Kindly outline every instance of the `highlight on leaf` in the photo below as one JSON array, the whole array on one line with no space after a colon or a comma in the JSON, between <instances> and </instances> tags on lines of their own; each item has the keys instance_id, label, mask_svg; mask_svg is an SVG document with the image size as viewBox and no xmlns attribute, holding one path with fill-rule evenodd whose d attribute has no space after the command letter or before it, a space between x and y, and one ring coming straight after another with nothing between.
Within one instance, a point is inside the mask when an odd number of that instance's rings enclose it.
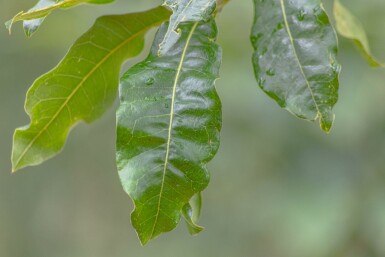
<instances>
[{"instance_id":1,"label":"highlight on leaf","mask_svg":"<svg viewBox=\"0 0 385 257\"><path fill-rule=\"evenodd\" d=\"M85 3L96 4L103 4L112 2L115 0L39 0L39 2L32 8L26 12L22 11L17 14L10 20L5 23L6 28L11 32L12 24L18 21L23 21L23 26L25 33L28 37L32 36L40 26L43 22L46 16L50 14L53 10L58 9L62 9Z\"/></svg>"},{"instance_id":2,"label":"highlight on leaf","mask_svg":"<svg viewBox=\"0 0 385 257\"><path fill-rule=\"evenodd\" d=\"M184 23L179 25L180 31L177 40L170 49L162 55L158 56L159 46L168 30L168 23L163 24L156 35L150 54L145 60L129 69L120 80L120 105L117 111L117 165L120 178L124 189L134 202L135 208L131 216L132 223L143 245L163 233L173 230L184 215L191 233L197 233L204 228L197 225L195 212L200 212L200 205L190 199L205 189L209 182L209 175L206 165L215 155L219 146L219 134L221 127L221 103L213 83L218 78L221 61L221 48L214 41L217 35L216 22L212 19L206 22Z\"/></svg>"},{"instance_id":3,"label":"highlight on leaf","mask_svg":"<svg viewBox=\"0 0 385 257\"><path fill-rule=\"evenodd\" d=\"M384 64L380 63L372 54L370 48L368 39L364 28L362 24L357 17L354 16L339 0L335 0L334 3L333 11L336 23L336 29L340 35L346 38L353 40L364 57L369 65L373 67L384 67Z\"/></svg>"},{"instance_id":4,"label":"highlight on leaf","mask_svg":"<svg viewBox=\"0 0 385 257\"><path fill-rule=\"evenodd\" d=\"M116 98L121 65L126 59L136 56L142 51L144 43L144 34L150 29L169 19L170 13L165 7L159 7L145 12L122 15L105 16L98 19L90 30L83 35L77 40L63 59L54 69L38 78L28 91L25 106L26 111L32 120L29 126L20 128L15 131L13 144L12 161L14 171L27 166L39 164L57 154L63 147L70 129L78 122L83 121L89 123L100 117L113 103Z\"/></svg>"}]
</instances>

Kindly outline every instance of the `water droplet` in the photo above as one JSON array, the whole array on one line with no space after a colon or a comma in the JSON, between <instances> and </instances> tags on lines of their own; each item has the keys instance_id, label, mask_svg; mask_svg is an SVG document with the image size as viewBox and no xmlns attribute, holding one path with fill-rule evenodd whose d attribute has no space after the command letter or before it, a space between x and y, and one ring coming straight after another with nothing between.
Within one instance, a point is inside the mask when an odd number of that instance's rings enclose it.
<instances>
[{"instance_id":1,"label":"water droplet","mask_svg":"<svg viewBox=\"0 0 385 257\"><path fill-rule=\"evenodd\" d=\"M275 70L273 69L268 69L266 72L267 75L270 76L274 76L275 74Z\"/></svg>"},{"instance_id":2,"label":"water droplet","mask_svg":"<svg viewBox=\"0 0 385 257\"><path fill-rule=\"evenodd\" d=\"M145 82L145 84L149 86L154 84L155 80L154 78L148 78Z\"/></svg>"}]
</instances>

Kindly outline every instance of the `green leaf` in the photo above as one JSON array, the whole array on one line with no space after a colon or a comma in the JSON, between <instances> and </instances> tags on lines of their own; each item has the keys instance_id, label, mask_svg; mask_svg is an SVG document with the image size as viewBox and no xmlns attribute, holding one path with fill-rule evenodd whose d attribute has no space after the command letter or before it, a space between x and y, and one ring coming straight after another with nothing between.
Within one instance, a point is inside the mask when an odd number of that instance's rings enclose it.
<instances>
[{"instance_id":1,"label":"green leaf","mask_svg":"<svg viewBox=\"0 0 385 257\"><path fill-rule=\"evenodd\" d=\"M91 122L101 116L114 101L118 85L120 67L123 61L140 53L143 48L144 34L151 28L158 25L169 18L170 12L162 6L146 12L112 16L106 16L99 18L91 29L77 40L64 58L56 68L37 79L27 93L25 108L31 119L30 125L16 130L14 137L12 161L14 170L30 165L37 165L59 152L63 147L70 128L80 121Z\"/></svg>"},{"instance_id":2,"label":"green leaf","mask_svg":"<svg viewBox=\"0 0 385 257\"><path fill-rule=\"evenodd\" d=\"M120 92L120 105L117 111L117 166L124 189L133 200L135 205L131 220L143 245L151 239L176 227L182 215L182 208L190 202L191 197L205 189L209 181L209 174L206 168L206 163L211 160L217 151L219 144L219 133L221 126L221 103L213 84L218 76L221 59L221 49L214 41L217 35L215 21L211 20L206 23L181 23L179 36L170 51L161 56L158 55L159 45L167 31L168 24L163 24L158 32L148 58L127 71L121 79Z\"/></svg>"},{"instance_id":3,"label":"green leaf","mask_svg":"<svg viewBox=\"0 0 385 257\"><path fill-rule=\"evenodd\" d=\"M319 119L321 128L328 133L334 120L332 109L338 98L338 94L340 65L336 62L337 42L335 32L330 23L328 17L319 0L254 0L255 6L255 19L252 31L251 40L254 48L253 61L255 73L259 86L282 107L298 117L311 121Z\"/></svg>"},{"instance_id":4,"label":"green leaf","mask_svg":"<svg viewBox=\"0 0 385 257\"><path fill-rule=\"evenodd\" d=\"M173 13L170 19L169 26L163 40L160 44L159 52L158 55L162 55L171 49L179 37L179 33L178 28L179 24L183 22L191 22L206 21L210 19L214 10L216 6L216 0L165 0L163 5L167 6L172 9Z\"/></svg>"},{"instance_id":5,"label":"green leaf","mask_svg":"<svg viewBox=\"0 0 385 257\"><path fill-rule=\"evenodd\" d=\"M354 16L350 12L346 7L341 4L339 0L335 0L333 9L334 15L336 22L336 28L339 34L349 39L353 40L358 47L360 51L370 66L375 67L382 67L385 66L375 59L371 53L371 52L367 36L364 28L360 21Z\"/></svg>"},{"instance_id":6,"label":"green leaf","mask_svg":"<svg viewBox=\"0 0 385 257\"><path fill-rule=\"evenodd\" d=\"M188 229L190 234L193 235L197 234L204 230L204 227L197 225L197 223L200 217L201 208L202 204L202 199L200 191L199 193L193 196L189 203L185 204L182 210L183 215L186 221Z\"/></svg>"},{"instance_id":7,"label":"green leaf","mask_svg":"<svg viewBox=\"0 0 385 257\"><path fill-rule=\"evenodd\" d=\"M38 29L44 20L46 16L50 14L53 10L61 8L68 8L80 4L84 3L103 4L112 2L115 0L41 0L32 8L26 12L21 12L17 14L10 20L5 23L5 24L10 33L11 31L12 24L18 21L23 21L23 25L25 33L29 38Z\"/></svg>"}]
</instances>

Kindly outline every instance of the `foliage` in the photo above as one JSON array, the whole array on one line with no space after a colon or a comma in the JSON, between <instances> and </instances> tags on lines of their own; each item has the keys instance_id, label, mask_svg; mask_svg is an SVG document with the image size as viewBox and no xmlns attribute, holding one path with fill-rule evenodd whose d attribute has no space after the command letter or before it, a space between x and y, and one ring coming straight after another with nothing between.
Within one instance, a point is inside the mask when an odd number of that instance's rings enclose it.
<instances>
[{"instance_id":1,"label":"foliage","mask_svg":"<svg viewBox=\"0 0 385 257\"><path fill-rule=\"evenodd\" d=\"M197 224L201 206L201 193L208 184L210 176L206 166L218 150L221 125L221 104L214 85L219 75L222 53L221 47L215 43L217 35L215 19L228 0L165 0L163 5L141 13L104 16L96 20L94 26L77 40L63 59L56 67L36 80L28 91L25 108L32 121L28 126L17 129L14 135L12 158L14 172L24 167L39 164L61 151L71 128L81 121L89 123L99 118L115 102L118 86L120 103L117 112L117 141L116 158L119 175L124 189L134 202L135 206L131 219L140 239L143 244L163 233L174 229L184 216L191 234L195 234L204 229ZM335 58L338 50L336 32L320 0L254 0L255 19L252 25L251 40L254 51L252 59L257 83L263 91L281 106L299 118L310 121L319 120L322 130L329 133L334 120L332 109L337 102L338 96L340 66ZM72 7L85 3L100 4L112 2L110 0L41 0L30 11L18 13L5 25L10 31L13 22L22 21L26 35L30 36L35 33L48 14L57 9ZM362 24L337 0L333 9L337 31L343 36L354 41L370 65L376 67L383 67L371 54L369 45ZM144 36L149 28L160 26L148 57L126 71L119 81L120 68L125 61L136 56L143 50Z\"/></svg>"}]
</instances>

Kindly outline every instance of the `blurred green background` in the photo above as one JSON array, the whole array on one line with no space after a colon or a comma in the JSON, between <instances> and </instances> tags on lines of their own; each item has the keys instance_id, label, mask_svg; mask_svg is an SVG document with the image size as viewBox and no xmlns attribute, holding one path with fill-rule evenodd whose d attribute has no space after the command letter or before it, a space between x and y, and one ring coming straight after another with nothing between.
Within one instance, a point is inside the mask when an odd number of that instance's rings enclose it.
<instances>
[{"instance_id":1,"label":"blurred green background","mask_svg":"<svg viewBox=\"0 0 385 257\"><path fill-rule=\"evenodd\" d=\"M197 237L190 237L183 222L175 231L162 236L145 247L141 246L130 223L131 201L121 188L114 162L115 121L113 108L100 120L91 125L80 124L73 130L62 154L40 166L28 168L11 175L10 157L13 130L30 122L23 109L25 93L35 78L55 66L74 40L90 27L97 16L104 14L121 13L145 10L162 2L151 0L133 1L121 0L109 6L83 6L66 11L57 11L48 18L36 35L31 40L24 37L20 23L14 26L13 34L9 36L5 28L0 28L0 257L151 257L207 257L384 257L385 251L385 71L369 69L350 41L341 39L339 59L343 66L341 78L340 100L335 109L336 122L330 135L325 135L316 124L299 120L282 110L256 86L251 65L251 49L248 38L252 19L252 1L232 0L217 19L220 32L219 42L224 48L222 72L217 87L223 103L224 124L220 151L210 165L211 181L209 188L203 193L204 205L201 222L207 229ZM345 0L345 4L361 19L368 33L373 51L380 59L385 60L385 0ZM36 0L0 0L0 19L3 23L21 10L27 10ZM324 1L329 11L331 1Z\"/></svg>"}]
</instances>

